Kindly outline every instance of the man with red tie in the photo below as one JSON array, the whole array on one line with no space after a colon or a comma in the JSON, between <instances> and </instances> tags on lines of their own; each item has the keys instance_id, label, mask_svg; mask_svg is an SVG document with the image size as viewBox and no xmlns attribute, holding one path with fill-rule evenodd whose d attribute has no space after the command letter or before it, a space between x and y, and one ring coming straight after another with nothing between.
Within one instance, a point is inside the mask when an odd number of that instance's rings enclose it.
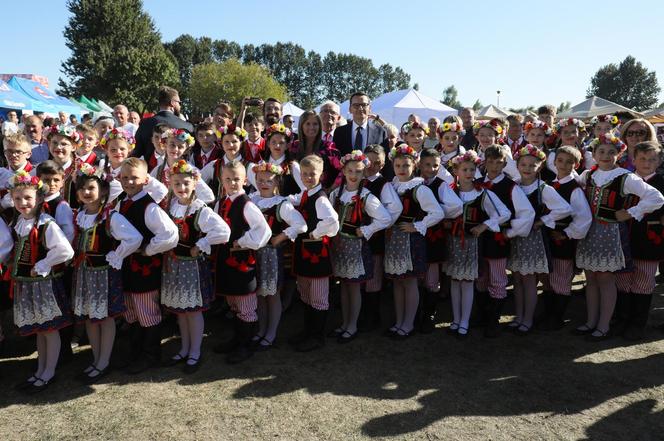
<instances>
[{"instance_id":1,"label":"man with red tie","mask_svg":"<svg viewBox=\"0 0 664 441\"><path fill-rule=\"evenodd\" d=\"M328 100L323 103L320 108L320 115L322 126L322 141L328 144L333 141L334 132L338 124L341 117L340 112L340 107L335 102Z\"/></svg>"}]
</instances>

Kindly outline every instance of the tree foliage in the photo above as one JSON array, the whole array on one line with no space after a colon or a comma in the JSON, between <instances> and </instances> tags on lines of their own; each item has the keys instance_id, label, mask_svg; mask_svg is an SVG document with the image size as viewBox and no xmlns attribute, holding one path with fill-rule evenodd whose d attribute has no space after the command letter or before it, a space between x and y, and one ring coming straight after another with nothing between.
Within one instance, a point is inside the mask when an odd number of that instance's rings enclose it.
<instances>
[{"instance_id":1,"label":"tree foliage","mask_svg":"<svg viewBox=\"0 0 664 441\"><path fill-rule=\"evenodd\" d=\"M155 108L158 87L162 85L179 86L177 61L162 45L161 38L148 14L144 13L142 0L68 0L67 7L72 15L64 31L67 46L72 52L71 56L62 63L62 71L68 78L59 80L60 93L70 96L86 95L112 103L121 103L141 111Z\"/></svg>"},{"instance_id":2,"label":"tree foliage","mask_svg":"<svg viewBox=\"0 0 664 441\"><path fill-rule=\"evenodd\" d=\"M249 96L263 98L273 97L285 102L287 96L287 92L284 86L278 83L271 75L268 69L255 63L243 65L236 59L229 59L221 63L214 62L196 65L191 72L191 84L189 88L189 97L191 101L192 111L198 113L207 113L219 102L223 100L232 104L235 108L239 108L243 97Z\"/></svg>"},{"instance_id":3,"label":"tree foliage","mask_svg":"<svg viewBox=\"0 0 664 441\"><path fill-rule=\"evenodd\" d=\"M476 111L480 110L483 106L479 99L477 99L473 105L472 108L475 112Z\"/></svg>"},{"instance_id":4,"label":"tree foliage","mask_svg":"<svg viewBox=\"0 0 664 441\"><path fill-rule=\"evenodd\" d=\"M557 112L558 114L563 112L571 108L571 102L569 101L564 101L566 102L561 102L559 106L557 108Z\"/></svg>"},{"instance_id":5,"label":"tree foliage","mask_svg":"<svg viewBox=\"0 0 664 441\"><path fill-rule=\"evenodd\" d=\"M632 56L628 56L618 64L609 64L599 69L591 79L591 84L587 92L587 98L597 96L636 110L644 110L654 107L657 103L660 90L655 72L650 72Z\"/></svg>"},{"instance_id":6,"label":"tree foliage","mask_svg":"<svg viewBox=\"0 0 664 441\"><path fill-rule=\"evenodd\" d=\"M460 109L464 106L458 101L458 91L454 85L450 85L450 86L446 88L443 92L443 98L440 103L442 103L456 109Z\"/></svg>"}]
</instances>

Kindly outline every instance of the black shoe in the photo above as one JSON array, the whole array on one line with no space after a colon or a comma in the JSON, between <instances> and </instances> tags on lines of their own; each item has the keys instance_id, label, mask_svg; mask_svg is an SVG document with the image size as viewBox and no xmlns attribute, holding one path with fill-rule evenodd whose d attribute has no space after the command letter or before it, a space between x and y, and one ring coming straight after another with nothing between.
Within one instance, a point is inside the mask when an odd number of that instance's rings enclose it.
<instances>
[{"instance_id":1,"label":"black shoe","mask_svg":"<svg viewBox=\"0 0 664 441\"><path fill-rule=\"evenodd\" d=\"M202 358L200 355L199 358L195 359L191 357L187 358L187 360L183 367L183 372L186 374L192 374L198 371L202 363ZM189 363L192 362L194 363Z\"/></svg>"},{"instance_id":2,"label":"black shoe","mask_svg":"<svg viewBox=\"0 0 664 441\"><path fill-rule=\"evenodd\" d=\"M648 295L638 294L633 294L633 306L630 318L630 323L623 335L627 340L636 341L643 339L645 336L645 331L649 315L652 298L652 294Z\"/></svg>"},{"instance_id":3,"label":"black shoe","mask_svg":"<svg viewBox=\"0 0 664 441\"><path fill-rule=\"evenodd\" d=\"M458 333L459 325L458 323L453 323L446 329L446 333L449 335L455 335Z\"/></svg>"},{"instance_id":4,"label":"black shoe","mask_svg":"<svg viewBox=\"0 0 664 441\"><path fill-rule=\"evenodd\" d=\"M399 328L391 335L391 339L398 341L401 341L406 340L411 337L414 331L414 329L409 332L404 331L404 330Z\"/></svg>"},{"instance_id":5,"label":"black shoe","mask_svg":"<svg viewBox=\"0 0 664 441\"><path fill-rule=\"evenodd\" d=\"M253 350L256 352L264 352L268 351L274 347L274 341L270 341L263 337L261 337L258 342L253 345Z\"/></svg>"},{"instance_id":6,"label":"black shoe","mask_svg":"<svg viewBox=\"0 0 664 441\"><path fill-rule=\"evenodd\" d=\"M585 324L570 331L571 335L581 336L585 336L591 334L595 331L595 328L591 328Z\"/></svg>"},{"instance_id":7,"label":"black shoe","mask_svg":"<svg viewBox=\"0 0 664 441\"><path fill-rule=\"evenodd\" d=\"M236 333L238 338L238 344L234 350L227 355L226 360L229 364L236 364L244 361L253 356L253 349L251 343L251 339L254 333L255 322L244 322L238 319L237 322L237 329Z\"/></svg>"},{"instance_id":8,"label":"black shoe","mask_svg":"<svg viewBox=\"0 0 664 441\"><path fill-rule=\"evenodd\" d=\"M24 392L29 395L34 395L42 392L46 390L51 384L55 382L55 377L52 377L50 380L46 381L40 378L36 378L36 380L30 384L30 386L22 390Z\"/></svg>"},{"instance_id":9,"label":"black shoe","mask_svg":"<svg viewBox=\"0 0 664 441\"><path fill-rule=\"evenodd\" d=\"M484 332L484 338L495 338L499 336L502 330L500 323L500 319L503 303L504 305L504 299L489 298L487 306L487 323Z\"/></svg>"},{"instance_id":10,"label":"black shoe","mask_svg":"<svg viewBox=\"0 0 664 441\"><path fill-rule=\"evenodd\" d=\"M185 362L188 358L186 356L182 356L180 353L176 353L174 356L166 360L162 363L162 366L167 367L172 367L178 364Z\"/></svg>"},{"instance_id":11,"label":"black shoe","mask_svg":"<svg viewBox=\"0 0 664 441\"><path fill-rule=\"evenodd\" d=\"M618 290L616 299L616 303L614 308L614 312L610 326L613 334L616 335L623 335L623 334L630 324L632 305L634 294L629 294Z\"/></svg>"},{"instance_id":12,"label":"black shoe","mask_svg":"<svg viewBox=\"0 0 664 441\"><path fill-rule=\"evenodd\" d=\"M111 369L110 370L110 365L101 370L94 367L92 369L86 376L83 382L87 385L91 385L97 382L109 374ZM92 373L96 373L97 375L91 376Z\"/></svg>"},{"instance_id":13,"label":"black shoe","mask_svg":"<svg viewBox=\"0 0 664 441\"><path fill-rule=\"evenodd\" d=\"M297 345L305 341L309 337L311 332L312 312L312 307L304 303L303 308L304 308L303 315L303 329L298 333L292 336L288 339L288 343L292 345Z\"/></svg>"},{"instance_id":14,"label":"black shoe","mask_svg":"<svg viewBox=\"0 0 664 441\"><path fill-rule=\"evenodd\" d=\"M609 331L605 332L603 332L597 329L595 329L592 333L585 336L585 340L592 342L598 342L606 340L610 338L610 334Z\"/></svg>"},{"instance_id":15,"label":"black shoe","mask_svg":"<svg viewBox=\"0 0 664 441\"><path fill-rule=\"evenodd\" d=\"M15 385L14 389L18 391L22 391L27 389L31 387L33 383L38 379L33 375L26 380L22 382Z\"/></svg>"},{"instance_id":16,"label":"black shoe","mask_svg":"<svg viewBox=\"0 0 664 441\"><path fill-rule=\"evenodd\" d=\"M538 303L541 303L543 305L543 309L540 314L536 315L534 321L534 325L539 329L545 330L549 330L548 327L550 319L554 314L554 293L551 291L544 291L542 295L539 298Z\"/></svg>"},{"instance_id":17,"label":"black shoe","mask_svg":"<svg viewBox=\"0 0 664 441\"><path fill-rule=\"evenodd\" d=\"M357 332L351 334L349 331L343 331L337 338L337 343L342 344L350 343L352 341L357 337L358 331L355 331Z\"/></svg>"}]
</instances>

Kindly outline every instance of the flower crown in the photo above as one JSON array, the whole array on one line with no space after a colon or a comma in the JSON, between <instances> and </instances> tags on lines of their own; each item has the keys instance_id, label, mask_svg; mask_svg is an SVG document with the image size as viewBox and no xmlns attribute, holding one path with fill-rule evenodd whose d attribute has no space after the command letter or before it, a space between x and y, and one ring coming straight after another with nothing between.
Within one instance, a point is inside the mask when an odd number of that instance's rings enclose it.
<instances>
[{"instance_id":1,"label":"flower crown","mask_svg":"<svg viewBox=\"0 0 664 441\"><path fill-rule=\"evenodd\" d=\"M536 120L531 121L527 122L524 126L524 132L528 132L533 129L542 129L544 132L546 136L550 136L552 134L552 130L545 122L536 119Z\"/></svg>"},{"instance_id":2,"label":"flower crown","mask_svg":"<svg viewBox=\"0 0 664 441\"><path fill-rule=\"evenodd\" d=\"M595 125L599 122L608 122L614 127L618 125L620 121L619 120L617 116L609 114L605 114L607 115L602 115L596 116L591 119L591 124Z\"/></svg>"},{"instance_id":3,"label":"flower crown","mask_svg":"<svg viewBox=\"0 0 664 441\"><path fill-rule=\"evenodd\" d=\"M68 125L61 124L59 125L52 125L46 129L46 136L49 137L56 135L58 135L69 138L71 140L75 143L80 143L83 139L83 135L79 132L73 127Z\"/></svg>"},{"instance_id":4,"label":"flower crown","mask_svg":"<svg viewBox=\"0 0 664 441\"><path fill-rule=\"evenodd\" d=\"M356 161L361 162L367 167L371 166L371 162L365 154L360 150L354 150L349 153L341 157L340 160L342 167L348 162Z\"/></svg>"},{"instance_id":5,"label":"flower crown","mask_svg":"<svg viewBox=\"0 0 664 441\"><path fill-rule=\"evenodd\" d=\"M440 125L439 126L437 130L438 135L442 135L446 132L451 132L449 131L458 132L462 137L465 133L465 130L464 130L462 125L456 122L445 122Z\"/></svg>"},{"instance_id":6,"label":"flower crown","mask_svg":"<svg viewBox=\"0 0 664 441\"><path fill-rule=\"evenodd\" d=\"M514 156L514 160L517 161L522 157L528 156L532 156L541 161L544 161L546 158L546 154L541 150L531 144L528 144L523 147L517 150Z\"/></svg>"},{"instance_id":7,"label":"flower crown","mask_svg":"<svg viewBox=\"0 0 664 441\"><path fill-rule=\"evenodd\" d=\"M290 140L292 136L292 131L284 125L279 123L275 123L270 126L266 129L266 139L269 139L272 135L277 134L283 134L286 138Z\"/></svg>"},{"instance_id":8,"label":"flower crown","mask_svg":"<svg viewBox=\"0 0 664 441\"><path fill-rule=\"evenodd\" d=\"M9 178L8 183L9 188L12 189L19 187L32 187L36 188L38 192L45 192L46 188L41 180L38 176L32 176L24 170L20 170L13 175L13 176Z\"/></svg>"},{"instance_id":9,"label":"flower crown","mask_svg":"<svg viewBox=\"0 0 664 441\"><path fill-rule=\"evenodd\" d=\"M187 147L191 147L194 145L195 141L194 137L190 133L183 129L170 129L165 131L165 132L161 134L161 138L164 139L169 137L173 137L180 142L186 143Z\"/></svg>"},{"instance_id":10,"label":"flower crown","mask_svg":"<svg viewBox=\"0 0 664 441\"><path fill-rule=\"evenodd\" d=\"M237 136L242 142L246 139L248 135L247 131L243 128L237 127L234 123L224 127L219 127L215 132L218 139L221 139L223 135L229 134L233 134Z\"/></svg>"},{"instance_id":11,"label":"flower crown","mask_svg":"<svg viewBox=\"0 0 664 441\"><path fill-rule=\"evenodd\" d=\"M178 160L174 165L168 169L172 175L178 174L185 175L190 175L196 177L200 176L199 170L184 160Z\"/></svg>"},{"instance_id":12,"label":"flower crown","mask_svg":"<svg viewBox=\"0 0 664 441\"><path fill-rule=\"evenodd\" d=\"M556 127L556 132L560 132L563 128L571 125L575 126L579 129L581 130L585 128L585 123L582 121L578 119L574 118L568 118L557 122Z\"/></svg>"},{"instance_id":13,"label":"flower crown","mask_svg":"<svg viewBox=\"0 0 664 441\"><path fill-rule=\"evenodd\" d=\"M622 153L626 148L626 144L613 134L609 133L601 135L597 138L593 139L589 146L593 150L602 145L612 145L618 149L618 153Z\"/></svg>"},{"instance_id":14,"label":"flower crown","mask_svg":"<svg viewBox=\"0 0 664 441\"><path fill-rule=\"evenodd\" d=\"M95 167L90 164L83 162L79 167L77 171L77 177L96 177L102 180L106 180L106 175L102 168Z\"/></svg>"},{"instance_id":15,"label":"flower crown","mask_svg":"<svg viewBox=\"0 0 664 441\"><path fill-rule=\"evenodd\" d=\"M430 131L428 127L423 125L416 121L414 122L407 122L403 125L401 129L404 134L408 134L411 131L415 129L420 129L422 130L428 135Z\"/></svg>"},{"instance_id":16,"label":"flower crown","mask_svg":"<svg viewBox=\"0 0 664 441\"><path fill-rule=\"evenodd\" d=\"M105 147L108 142L114 139L122 139L126 141L129 145L129 150L132 150L135 146L135 139L130 132L118 128L114 128L107 131L104 135L100 141L100 145Z\"/></svg>"},{"instance_id":17,"label":"flower crown","mask_svg":"<svg viewBox=\"0 0 664 441\"><path fill-rule=\"evenodd\" d=\"M284 171L282 167L276 164L269 163L265 162L260 163L252 167L252 171L256 174L260 172L268 172L278 176L282 175Z\"/></svg>"},{"instance_id":18,"label":"flower crown","mask_svg":"<svg viewBox=\"0 0 664 441\"><path fill-rule=\"evenodd\" d=\"M454 157L448 161L448 166L453 167L451 166L456 166L464 162L471 162L478 166L481 162L481 159L474 150L468 150L462 155L458 155Z\"/></svg>"},{"instance_id":19,"label":"flower crown","mask_svg":"<svg viewBox=\"0 0 664 441\"><path fill-rule=\"evenodd\" d=\"M389 155L390 161L397 157L405 156L409 156L416 160L418 159L419 155L412 147L405 144L403 144L394 147L390 150Z\"/></svg>"},{"instance_id":20,"label":"flower crown","mask_svg":"<svg viewBox=\"0 0 664 441\"><path fill-rule=\"evenodd\" d=\"M488 121L476 121L473 125L473 134L477 134L481 128L487 127L495 131L497 135L501 135L504 129L497 119L493 119Z\"/></svg>"}]
</instances>

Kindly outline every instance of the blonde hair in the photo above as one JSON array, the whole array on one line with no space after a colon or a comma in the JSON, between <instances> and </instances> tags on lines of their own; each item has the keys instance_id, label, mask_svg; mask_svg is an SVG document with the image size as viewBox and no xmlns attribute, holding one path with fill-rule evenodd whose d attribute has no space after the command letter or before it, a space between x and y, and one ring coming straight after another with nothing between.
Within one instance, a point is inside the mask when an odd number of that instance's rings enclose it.
<instances>
[{"instance_id":1,"label":"blonde hair","mask_svg":"<svg viewBox=\"0 0 664 441\"><path fill-rule=\"evenodd\" d=\"M399 129L395 126L392 124L388 124L384 125L384 128L388 134L391 134L398 137L399 135Z\"/></svg>"},{"instance_id":2,"label":"blonde hair","mask_svg":"<svg viewBox=\"0 0 664 441\"><path fill-rule=\"evenodd\" d=\"M308 155L303 158L300 162L300 167L303 168L303 167L312 168L316 170L322 171L324 167L324 162L319 156L315 155Z\"/></svg>"},{"instance_id":3,"label":"blonde hair","mask_svg":"<svg viewBox=\"0 0 664 441\"><path fill-rule=\"evenodd\" d=\"M581 153L577 147L565 145L557 148L555 152L555 158L557 158L559 154L564 153L569 155L573 157L575 161L576 164L580 164L582 157Z\"/></svg>"},{"instance_id":4,"label":"blonde hair","mask_svg":"<svg viewBox=\"0 0 664 441\"><path fill-rule=\"evenodd\" d=\"M653 125L648 121L642 118L636 118L628 121L623 124L620 128L620 138L626 143L626 138L625 134L633 124L637 123L641 123L645 125L648 133L646 141L656 141L656 131Z\"/></svg>"},{"instance_id":5,"label":"blonde hair","mask_svg":"<svg viewBox=\"0 0 664 441\"><path fill-rule=\"evenodd\" d=\"M3 145L5 149L10 145L17 146L23 146L27 147L31 150L31 144L28 140L27 136L22 133L16 133L6 136L3 140Z\"/></svg>"},{"instance_id":6,"label":"blonde hair","mask_svg":"<svg viewBox=\"0 0 664 441\"><path fill-rule=\"evenodd\" d=\"M236 159L230 161L226 163L222 166L222 172L225 170L231 172L237 173L238 170L242 170L242 171L246 176L246 172L245 167L241 161Z\"/></svg>"},{"instance_id":7,"label":"blonde hair","mask_svg":"<svg viewBox=\"0 0 664 441\"><path fill-rule=\"evenodd\" d=\"M86 124L80 124L76 126L76 130L84 136L93 136L98 139L99 135L97 131L93 128L90 126Z\"/></svg>"},{"instance_id":8,"label":"blonde hair","mask_svg":"<svg viewBox=\"0 0 664 441\"><path fill-rule=\"evenodd\" d=\"M148 167L147 162L142 159L135 157L129 157L122 162L122 168L126 167L131 168L140 169L147 173Z\"/></svg>"}]
</instances>

